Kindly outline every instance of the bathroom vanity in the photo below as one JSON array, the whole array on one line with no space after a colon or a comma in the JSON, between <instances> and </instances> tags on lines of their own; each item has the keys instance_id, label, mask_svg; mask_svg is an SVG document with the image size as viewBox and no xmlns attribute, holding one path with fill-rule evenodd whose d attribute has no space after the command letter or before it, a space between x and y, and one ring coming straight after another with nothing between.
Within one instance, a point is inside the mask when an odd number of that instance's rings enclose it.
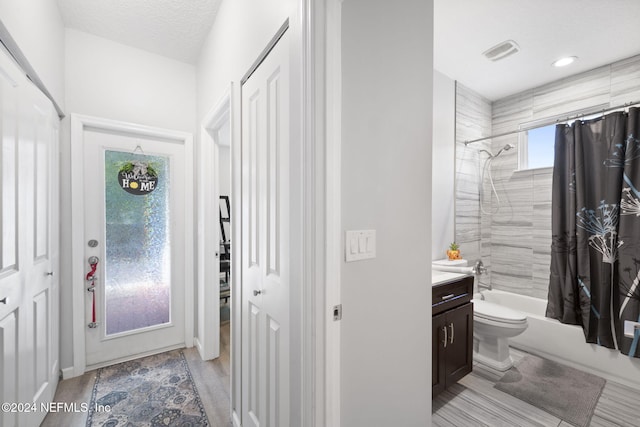
<instances>
[{"instance_id":1,"label":"bathroom vanity","mask_svg":"<svg viewBox=\"0 0 640 427\"><path fill-rule=\"evenodd\" d=\"M473 276L457 273L433 271L432 276L432 331L433 335L432 350L432 395L435 396L453 384L472 371L473 355L473 305L471 301L473 294Z\"/></svg>"}]
</instances>

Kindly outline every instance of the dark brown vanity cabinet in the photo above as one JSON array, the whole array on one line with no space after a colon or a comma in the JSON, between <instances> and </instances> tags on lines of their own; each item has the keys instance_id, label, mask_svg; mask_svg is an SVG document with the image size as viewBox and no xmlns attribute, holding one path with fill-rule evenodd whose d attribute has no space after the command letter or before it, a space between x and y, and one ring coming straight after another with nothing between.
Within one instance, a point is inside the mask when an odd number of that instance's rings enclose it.
<instances>
[{"instance_id":1,"label":"dark brown vanity cabinet","mask_svg":"<svg viewBox=\"0 0 640 427\"><path fill-rule=\"evenodd\" d=\"M464 277L457 280L433 286L432 315L432 334L433 338L432 347L432 395L435 396L472 371L473 333L473 305L471 301L473 289L473 277Z\"/></svg>"}]
</instances>

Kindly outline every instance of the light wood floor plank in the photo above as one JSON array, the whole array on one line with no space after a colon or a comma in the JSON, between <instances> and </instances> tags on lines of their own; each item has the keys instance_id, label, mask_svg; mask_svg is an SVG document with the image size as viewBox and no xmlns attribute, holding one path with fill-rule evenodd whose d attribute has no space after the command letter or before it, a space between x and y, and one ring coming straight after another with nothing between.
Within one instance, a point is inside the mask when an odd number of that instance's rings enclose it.
<instances>
[{"instance_id":1,"label":"light wood floor plank","mask_svg":"<svg viewBox=\"0 0 640 427\"><path fill-rule=\"evenodd\" d=\"M83 404L89 404L91 400L91 396L96 377L96 371L90 371L78 377L65 380L60 382L54 396L54 402L76 403L78 407ZM85 427L88 413L82 412L62 411L55 413L48 413L40 427L58 427L62 426L75 427Z\"/></svg>"}]
</instances>

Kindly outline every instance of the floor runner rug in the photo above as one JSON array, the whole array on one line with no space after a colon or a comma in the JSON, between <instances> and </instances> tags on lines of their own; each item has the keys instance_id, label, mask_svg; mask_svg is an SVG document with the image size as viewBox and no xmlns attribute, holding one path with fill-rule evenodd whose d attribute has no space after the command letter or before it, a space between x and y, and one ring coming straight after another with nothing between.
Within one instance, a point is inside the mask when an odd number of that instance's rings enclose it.
<instances>
[{"instance_id":1,"label":"floor runner rug","mask_svg":"<svg viewBox=\"0 0 640 427\"><path fill-rule=\"evenodd\" d=\"M531 355L526 355L517 366L512 368L495 384L496 388L545 411L575 426L581 427L588 426L605 383L604 379L598 376Z\"/></svg>"},{"instance_id":2,"label":"floor runner rug","mask_svg":"<svg viewBox=\"0 0 640 427\"><path fill-rule=\"evenodd\" d=\"M114 427L119 426L143 427L172 426L209 426L206 414L182 351L176 350L99 369L93 391L87 421L87 427L96 426Z\"/></svg>"}]
</instances>

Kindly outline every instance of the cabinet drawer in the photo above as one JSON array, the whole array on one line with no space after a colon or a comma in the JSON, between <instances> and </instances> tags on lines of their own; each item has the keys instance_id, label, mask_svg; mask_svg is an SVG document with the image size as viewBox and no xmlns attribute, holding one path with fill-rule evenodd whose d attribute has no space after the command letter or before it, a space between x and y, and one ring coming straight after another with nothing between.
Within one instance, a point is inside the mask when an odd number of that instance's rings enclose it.
<instances>
[{"instance_id":1,"label":"cabinet drawer","mask_svg":"<svg viewBox=\"0 0 640 427\"><path fill-rule=\"evenodd\" d=\"M434 286L432 289L432 314L434 315L469 302L472 298L474 277L470 276L457 281Z\"/></svg>"}]
</instances>

